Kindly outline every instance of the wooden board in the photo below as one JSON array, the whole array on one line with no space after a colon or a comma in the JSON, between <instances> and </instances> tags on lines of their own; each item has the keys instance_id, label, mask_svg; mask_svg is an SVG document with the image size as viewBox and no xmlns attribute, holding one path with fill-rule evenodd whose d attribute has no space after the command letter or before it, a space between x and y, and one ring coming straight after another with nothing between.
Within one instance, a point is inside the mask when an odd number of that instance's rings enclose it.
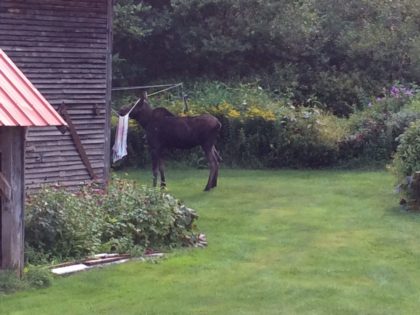
<instances>
[{"instance_id":1,"label":"wooden board","mask_svg":"<svg viewBox=\"0 0 420 315\"><path fill-rule=\"evenodd\" d=\"M0 170L0 197L5 198L5 200L10 200L11 198L12 193L12 189L10 184L4 175L3 175Z\"/></svg>"}]
</instances>

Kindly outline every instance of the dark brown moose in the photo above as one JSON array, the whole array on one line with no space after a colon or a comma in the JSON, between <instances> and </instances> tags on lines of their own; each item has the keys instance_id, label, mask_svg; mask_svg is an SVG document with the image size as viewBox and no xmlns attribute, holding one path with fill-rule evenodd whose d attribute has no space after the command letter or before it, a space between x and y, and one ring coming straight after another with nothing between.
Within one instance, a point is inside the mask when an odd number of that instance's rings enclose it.
<instances>
[{"instance_id":1,"label":"dark brown moose","mask_svg":"<svg viewBox=\"0 0 420 315\"><path fill-rule=\"evenodd\" d=\"M197 146L201 146L205 154L208 161L210 172L207 184L204 190L207 191L217 186L219 164L222 160L218 152L215 147L215 143L221 128L221 124L216 117L209 114L189 117L179 117L162 107L153 109L147 101L147 96L143 95L137 105L129 114L129 118L136 120L139 125L144 129L152 158L153 185L157 186L157 180L158 172L160 173L161 187L166 187L164 171L164 154L167 150L176 149L189 149ZM126 115L130 108L122 108L119 113L121 115Z\"/></svg>"}]
</instances>

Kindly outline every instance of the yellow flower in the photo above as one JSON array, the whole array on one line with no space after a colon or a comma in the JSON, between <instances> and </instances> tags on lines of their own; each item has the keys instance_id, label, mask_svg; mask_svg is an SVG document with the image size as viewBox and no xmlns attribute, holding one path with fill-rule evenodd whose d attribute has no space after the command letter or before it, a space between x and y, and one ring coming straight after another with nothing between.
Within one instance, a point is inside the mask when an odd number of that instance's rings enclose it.
<instances>
[{"instance_id":1,"label":"yellow flower","mask_svg":"<svg viewBox=\"0 0 420 315\"><path fill-rule=\"evenodd\" d=\"M240 112L237 110L233 108L232 108L227 112L227 116L231 118L239 118L240 116Z\"/></svg>"},{"instance_id":2,"label":"yellow flower","mask_svg":"<svg viewBox=\"0 0 420 315\"><path fill-rule=\"evenodd\" d=\"M218 106L216 110L216 113L219 113L224 115L230 118L238 118L241 116L240 112L236 109L230 104L225 101L218 105Z\"/></svg>"},{"instance_id":3,"label":"yellow flower","mask_svg":"<svg viewBox=\"0 0 420 315\"><path fill-rule=\"evenodd\" d=\"M276 118L275 114L271 111L262 109L254 105L253 105L248 109L247 116L249 118L261 118L267 121L272 121L276 120Z\"/></svg>"}]
</instances>

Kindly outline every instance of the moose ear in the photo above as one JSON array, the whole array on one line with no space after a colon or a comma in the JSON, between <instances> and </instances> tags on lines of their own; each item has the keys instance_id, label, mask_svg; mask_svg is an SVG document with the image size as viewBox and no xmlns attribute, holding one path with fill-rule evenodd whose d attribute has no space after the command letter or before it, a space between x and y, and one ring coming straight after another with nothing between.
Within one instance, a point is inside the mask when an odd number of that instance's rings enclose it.
<instances>
[{"instance_id":1,"label":"moose ear","mask_svg":"<svg viewBox=\"0 0 420 315\"><path fill-rule=\"evenodd\" d=\"M148 101L146 100L148 100L147 91L143 91L141 95L141 99Z\"/></svg>"}]
</instances>

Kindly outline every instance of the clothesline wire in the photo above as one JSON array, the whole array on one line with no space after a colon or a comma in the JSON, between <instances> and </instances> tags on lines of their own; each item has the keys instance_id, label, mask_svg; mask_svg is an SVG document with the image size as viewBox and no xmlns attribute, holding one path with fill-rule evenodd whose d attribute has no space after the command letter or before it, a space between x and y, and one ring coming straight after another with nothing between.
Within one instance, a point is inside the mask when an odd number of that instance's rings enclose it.
<instances>
[{"instance_id":1,"label":"clothesline wire","mask_svg":"<svg viewBox=\"0 0 420 315\"><path fill-rule=\"evenodd\" d=\"M122 87L120 87L112 88L112 91L124 91L128 90L145 89L152 88L167 87L174 86L174 85L178 86L184 84L182 83L179 83L175 84L166 84L156 85L140 86Z\"/></svg>"},{"instance_id":2,"label":"clothesline wire","mask_svg":"<svg viewBox=\"0 0 420 315\"><path fill-rule=\"evenodd\" d=\"M150 94L148 94L148 97L150 97L161 93L175 88L180 86L183 87L183 83L178 83L176 84L171 85L169 84L161 85L141 86L134 87L120 88L112 89L113 91L116 90L126 90L143 89L161 87L168 87ZM128 112L127 114L131 113L140 101L141 99L140 97ZM118 112L112 108L110 110L118 116L120 116Z\"/></svg>"}]
</instances>

